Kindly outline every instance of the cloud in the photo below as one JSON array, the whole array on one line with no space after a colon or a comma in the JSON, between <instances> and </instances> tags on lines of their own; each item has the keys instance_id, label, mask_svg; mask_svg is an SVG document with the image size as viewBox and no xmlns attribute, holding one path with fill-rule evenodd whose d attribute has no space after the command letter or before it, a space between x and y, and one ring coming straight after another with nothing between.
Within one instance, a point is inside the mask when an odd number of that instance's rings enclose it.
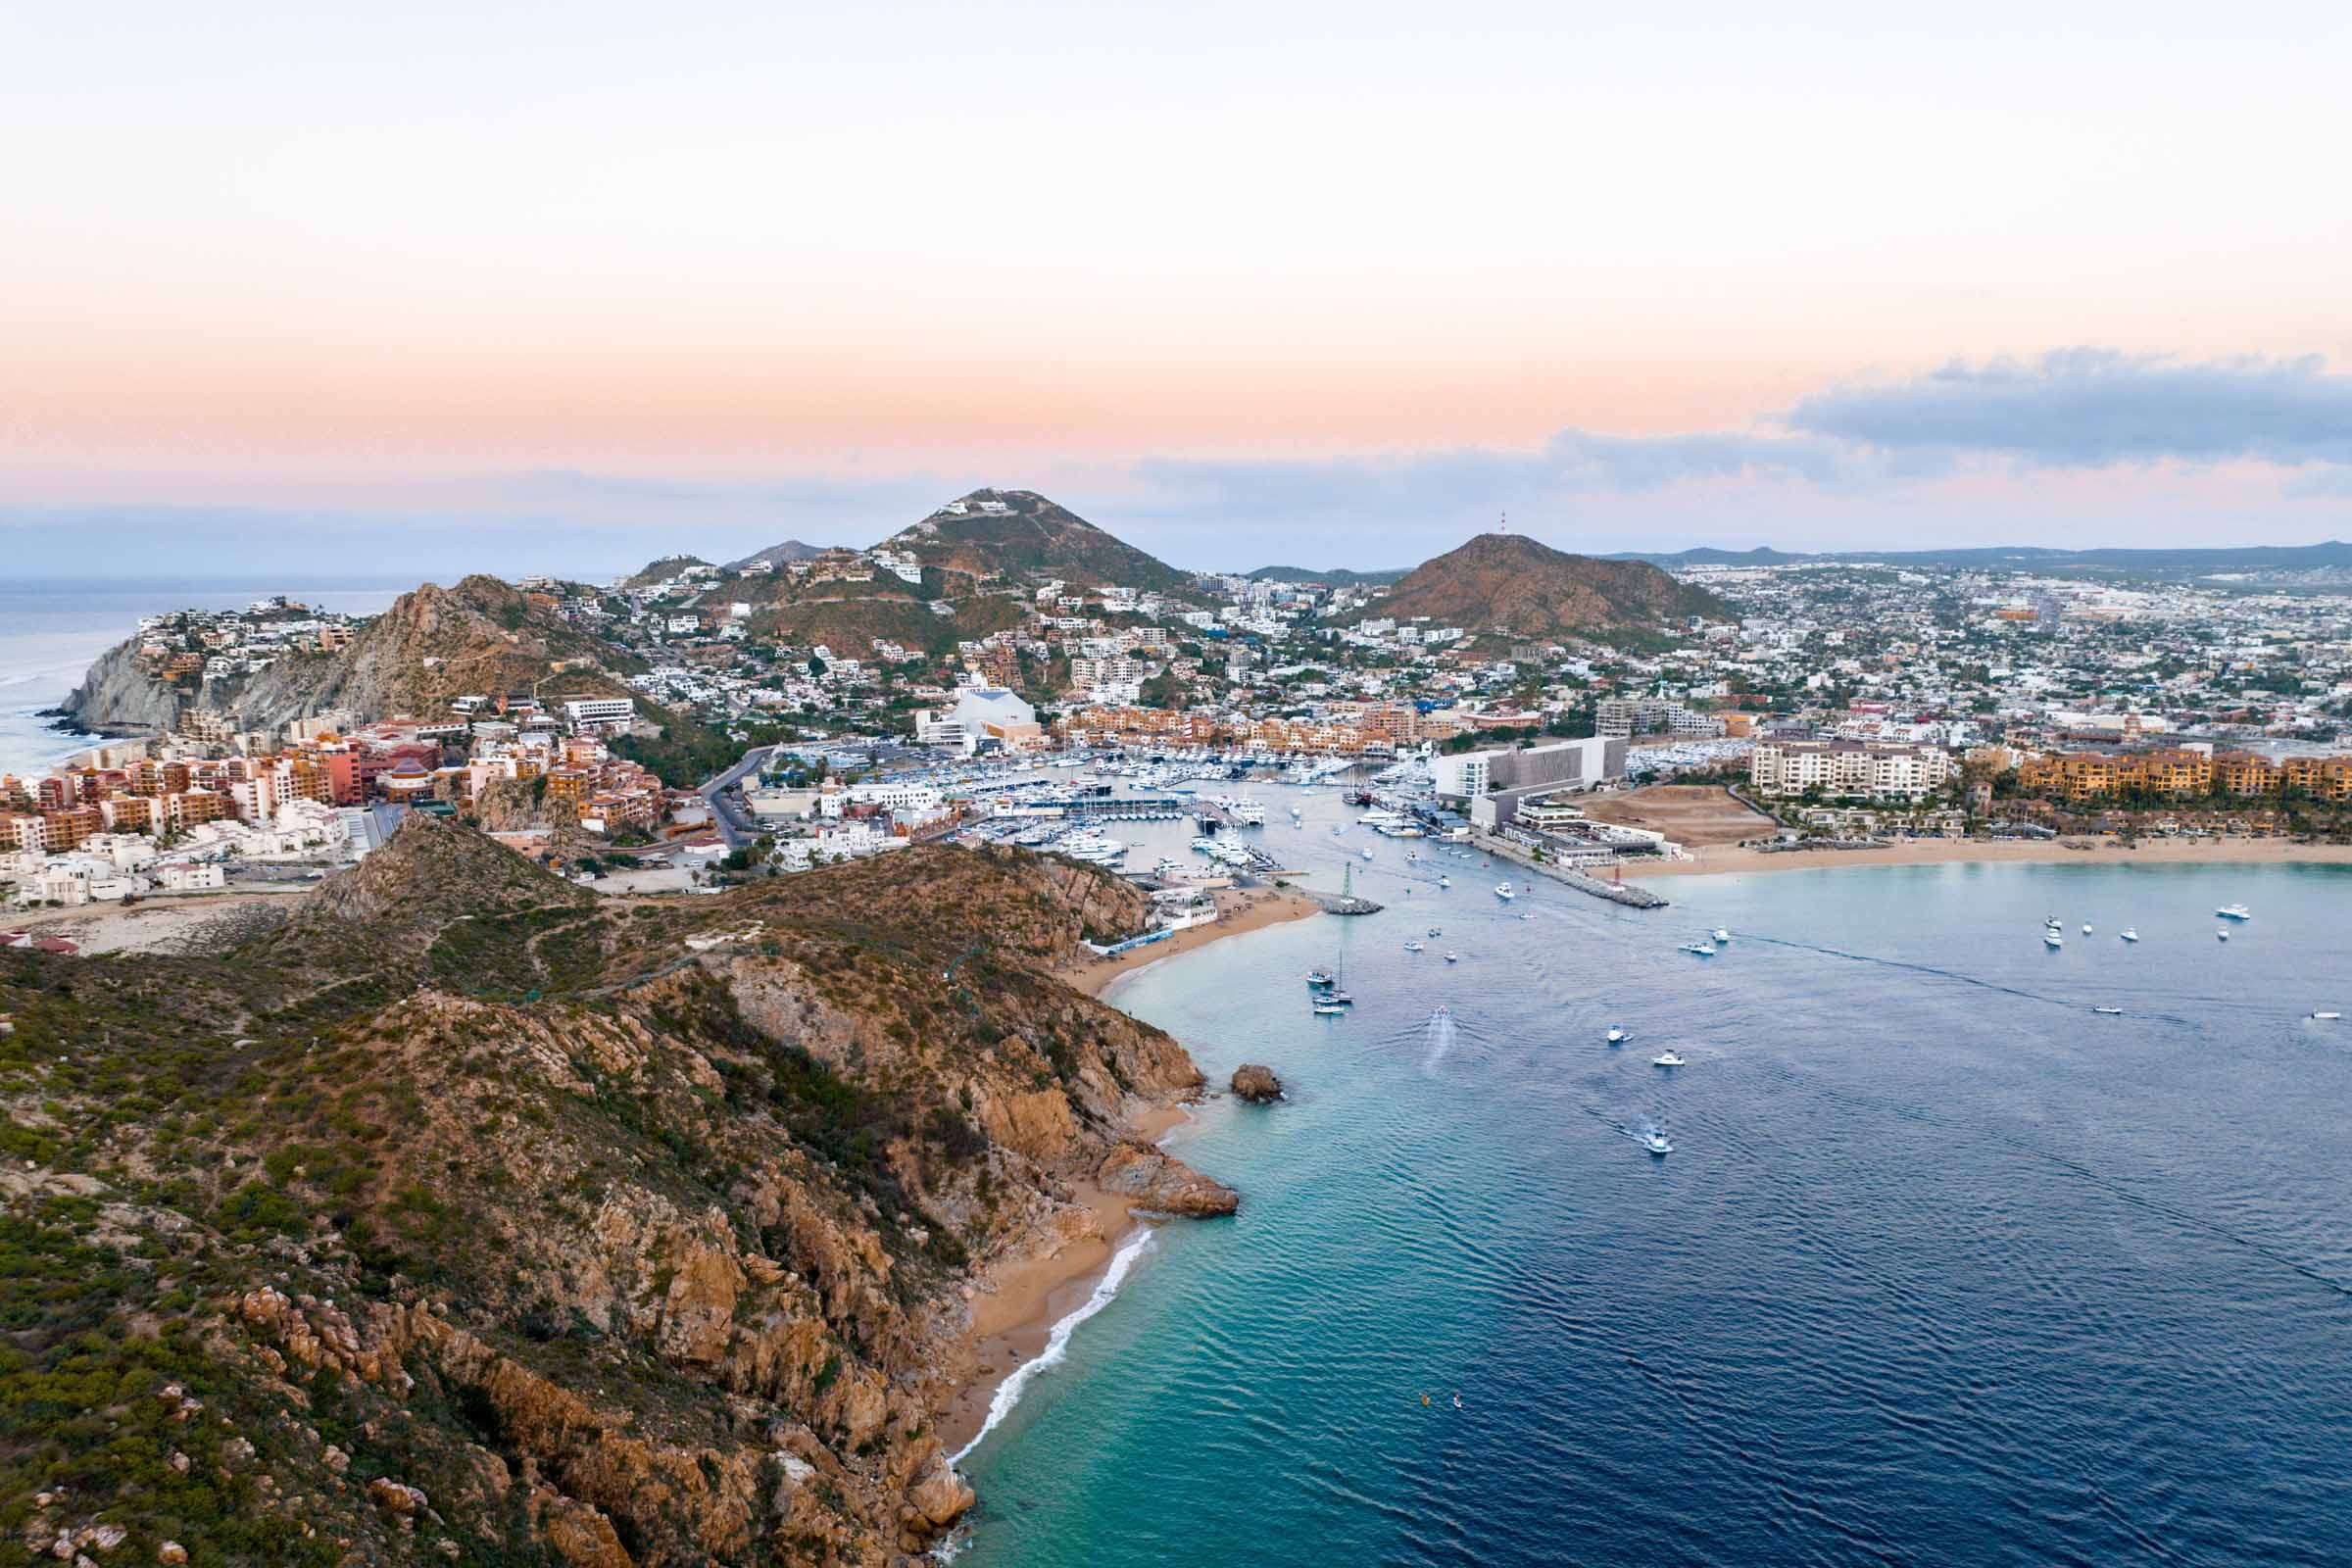
<instances>
[{"instance_id":1,"label":"cloud","mask_svg":"<svg viewBox=\"0 0 2352 1568\"><path fill-rule=\"evenodd\" d=\"M2352 463L2352 375L2330 373L2319 356L2234 359L2192 364L2091 348L2072 348L2026 362L1998 360L1977 367L1956 363L1916 378L1884 384L1843 386L1802 400L1784 418L1791 431L1878 452L2011 459L2040 466L2097 468L2127 464L2254 462L2285 466Z\"/></svg>"}]
</instances>

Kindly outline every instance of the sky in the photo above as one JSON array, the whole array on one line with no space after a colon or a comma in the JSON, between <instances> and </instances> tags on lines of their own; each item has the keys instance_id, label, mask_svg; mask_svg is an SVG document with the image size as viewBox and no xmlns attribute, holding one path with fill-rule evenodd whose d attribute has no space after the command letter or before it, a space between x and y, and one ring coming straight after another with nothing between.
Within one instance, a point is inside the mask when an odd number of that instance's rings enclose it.
<instances>
[{"instance_id":1,"label":"sky","mask_svg":"<svg viewBox=\"0 0 2352 1568\"><path fill-rule=\"evenodd\" d=\"M22 572L233 575L291 558L318 569L619 569L671 550L724 557L789 537L865 545L977 485L1038 489L1181 566L1395 565L1435 554L1498 518L1566 549L2294 543L2352 536L2351 19L2340 5L1981 4L1916 20L1883 4L1629 8L1501 0L1468 11L1371 0L1054 4L219 4L0 7L0 553Z\"/></svg>"}]
</instances>

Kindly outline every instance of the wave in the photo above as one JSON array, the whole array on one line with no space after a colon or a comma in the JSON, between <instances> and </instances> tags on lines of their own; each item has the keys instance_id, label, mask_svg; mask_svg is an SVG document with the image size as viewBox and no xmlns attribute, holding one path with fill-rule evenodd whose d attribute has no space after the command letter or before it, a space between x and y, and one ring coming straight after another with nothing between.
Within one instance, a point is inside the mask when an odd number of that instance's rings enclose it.
<instances>
[{"instance_id":1,"label":"wave","mask_svg":"<svg viewBox=\"0 0 2352 1568\"><path fill-rule=\"evenodd\" d=\"M1077 1327L1109 1304L1138 1258L1152 1244L1156 1231L1147 1224L1115 1252L1103 1276L1086 1301L1054 1324L1040 1355L1014 1369L994 1392L984 1423L968 1444L949 1458L952 1465L959 1465L1016 1406L1029 1381L1065 1359L1068 1342Z\"/></svg>"}]
</instances>

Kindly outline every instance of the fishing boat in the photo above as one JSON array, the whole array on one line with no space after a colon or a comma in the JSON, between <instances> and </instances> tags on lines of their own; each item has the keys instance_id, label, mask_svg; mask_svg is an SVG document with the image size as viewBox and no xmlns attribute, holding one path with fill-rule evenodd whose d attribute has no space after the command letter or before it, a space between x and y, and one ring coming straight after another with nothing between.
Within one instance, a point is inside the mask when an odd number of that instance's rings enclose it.
<instances>
[{"instance_id":1,"label":"fishing boat","mask_svg":"<svg viewBox=\"0 0 2352 1568\"><path fill-rule=\"evenodd\" d=\"M1673 1068L1688 1064L1686 1060L1670 1049L1653 1059L1653 1065L1662 1068Z\"/></svg>"},{"instance_id":2,"label":"fishing boat","mask_svg":"<svg viewBox=\"0 0 2352 1568\"><path fill-rule=\"evenodd\" d=\"M1613 1046L1623 1044L1629 1037L1628 1032L1621 1026L1611 1026L1604 1037L1607 1043Z\"/></svg>"},{"instance_id":3,"label":"fishing boat","mask_svg":"<svg viewBox=\"0 0 2352 1568\"><path fill-rule=\"evenodd\" d=\"M1325 989L1335 984L1337 977L1329 970L1318 966L1307 970L1305 977L1306 983L1310 988Z\"/></svg>"},{"instance_id":4,"label":"fishing boat","mask_svg":"<svg viewBox=\"0 0 2352 1568\"><path fill-rule=\"evenodd\" d=\"M1673 1146L1664 1133L1656 1129L1649 1129L1640 1135L1641 1141L1648 1153L1661 1157L1673 1152Z\"/></svg>"},{"instance_id":5,"label":"fishing boat","mask_svg":"<svg viewBox=\"0 0 2352 1568\"><path fill-rule=\"evenodd\" d=\"M1711 943L1704 941L1694 941L1680 945L1678 951L1704 957L1714 956L1717 951Z\"/></svg>"}]
</instances>

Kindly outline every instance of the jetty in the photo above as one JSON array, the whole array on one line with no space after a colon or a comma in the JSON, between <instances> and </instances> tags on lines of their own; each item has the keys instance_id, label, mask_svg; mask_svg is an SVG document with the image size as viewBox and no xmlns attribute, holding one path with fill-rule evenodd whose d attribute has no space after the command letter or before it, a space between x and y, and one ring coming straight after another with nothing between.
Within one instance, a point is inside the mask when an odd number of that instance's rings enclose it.
<instances>
[{"instance_id":1,"label":"jetty","mask_svg":"<svg viewBox=\"0 0 2352 1568\"><path fill-rule=\"evenodd\" d=\"M1597 877L1586 872L1531 858L1516 846L1498 839L1478 841L1473 847L1510 861L1532 874L1544 876L1594 897L1632 908L1653 909L1667 907L1670 901L1646 888Z\"/></svg>"}]
</instances>

